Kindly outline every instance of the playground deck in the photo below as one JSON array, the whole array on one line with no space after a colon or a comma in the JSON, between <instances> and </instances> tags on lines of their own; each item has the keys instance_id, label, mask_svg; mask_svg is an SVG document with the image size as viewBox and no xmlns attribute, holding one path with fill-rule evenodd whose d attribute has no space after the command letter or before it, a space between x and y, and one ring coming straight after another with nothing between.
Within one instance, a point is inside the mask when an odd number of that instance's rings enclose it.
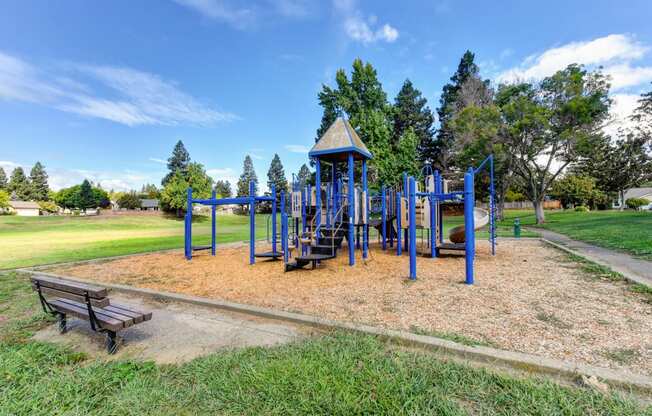
<instances>
[{"instance_id":1,"label":"playground deck","mask_svg":"<svg viewBox=\"0 0 652 416\"><path fill-rule=\"evenodd\" d=\"M53 269L56 273L104 282L110 282L221 299L271 308L301 312L343 321L353 321L391 328L431 333L435 335L454 334L485 342L496 347L648 374L652 374L652 305L641 295L629 291L624 283L592 279L564 254L536 240L502 241L495 257L491 257L489 243L478 241L476 264L476 285L464 285L464 256L451 256L438 259L418 258L419 280L408 281L408 256L397 258L393 252L383 252L376 243L371 245L369 260L358 257L356 266L349 268L346 256L339 256L313 271L304 270L284 274L282 262L260 262L248 265L248 247L218 248L217 257L212 257L208 251L202 252L189 261L183 260L183 252L149 254L105 262Z\"/></svg>"}]
</instances>

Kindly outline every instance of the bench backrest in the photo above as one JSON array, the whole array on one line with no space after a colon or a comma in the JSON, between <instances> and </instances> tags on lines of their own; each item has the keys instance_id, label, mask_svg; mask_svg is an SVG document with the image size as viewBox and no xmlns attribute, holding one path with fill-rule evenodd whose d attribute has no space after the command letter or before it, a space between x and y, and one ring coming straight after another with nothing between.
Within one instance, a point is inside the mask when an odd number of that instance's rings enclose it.
<instances>
[{"instance_id":1,"label":"bench backrest","mask_svg":"<svg viewBox=\"0 0 652 416\"><path fill-rule=\"evenodd\" d=\"M35 291L41 289L41 293L48 296L67 299L82 303L86 303L86 293L88 295L91 305L102 308L110 305L108 297L108 290L102 287L64 280L47 276L38 275L31 278L32 285Z\"/></svg>"}]
</instances>

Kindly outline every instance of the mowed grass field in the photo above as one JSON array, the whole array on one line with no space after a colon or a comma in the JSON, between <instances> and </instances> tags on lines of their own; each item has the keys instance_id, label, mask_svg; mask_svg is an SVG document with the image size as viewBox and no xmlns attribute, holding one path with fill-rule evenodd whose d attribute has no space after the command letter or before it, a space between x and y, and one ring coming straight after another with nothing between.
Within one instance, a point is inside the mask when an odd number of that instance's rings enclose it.
<instances>
[{"instance_id":1,"label":"mowed grass field","mask_svg":"<svg viewBox=\"0 0 652 416\"><path fill-rule=\"evenodd\" d=\"M542 228L564 234L571 238L607 248L623 251L641 258L652 260L652 211L635 211L627 210L622 212L613 210L607 211L578 212L570 211L546 211L546 221ZM513 224L515 218L519 216L522 225L536 229L534 212L530 210L508 210L504 221L499 224L507 228Z\"/></svg>"},{"instance_id":2,"label":"mowed grass field","mask_svg":"<svg viewBox=\"0 0 652 416\"><path fill-rule=\"evenodd\" d=\"M183 220L172 217L147 215L121 215L115 216L80 217L32 217L0 216L0 269L14 268L127 254L183 247L184 225ZM217 243L249 240L249 216L217 215ZM208 244L210 240L210 218L197 216L193 226L193 244ZM265 239L267 226L268 215L256 215L256 239Z\"/></svg>"}]
</instances>

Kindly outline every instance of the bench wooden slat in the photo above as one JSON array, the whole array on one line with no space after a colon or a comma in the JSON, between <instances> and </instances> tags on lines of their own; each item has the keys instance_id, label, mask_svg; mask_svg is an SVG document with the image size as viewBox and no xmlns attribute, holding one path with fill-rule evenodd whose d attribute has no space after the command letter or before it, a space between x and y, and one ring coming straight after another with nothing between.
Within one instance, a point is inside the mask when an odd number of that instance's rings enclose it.
<instances>
[{"instance_id":1,"label":"bench wooden slat","mask_svg":"<svg viewBox=\"0 0 652 416\"><path fill-rule=\"evenodd\" d=\"M33 276L30 280L34 283L38 282L40 286L46 287L83 296L87 292L91 298L99 299L107 297L108 293L107 289L99 286L87 285L87 284L68 281L61 279L46 276L37 276Z\"/></svg>"},{"instance_id":2,"label":"bench wooden slat","mask_svg":"<svg viewBox=\"0 0 652 416\"><path fill-rule=\"evenodd\" d=\"M85 320L90 320L86 306L66 299L56 299L48 302L50 305L58 311L63 313L72 315ZM116 332L124 328L124 322L94 311L102 327L110 330Z\"/></svg>"},{"instance_id":3,"label":"bench wooden slat","mask_svg":"<svg viewBox=\"0 0 652 416\"><path fill-rule=\"evenodd\" d=\"M112 304L104 308L104 310L110 311L127 315L133 317L136 323L138 323L150 320L153 314L150 312L147 313L135 310L129 309L125 306L116 304Z\"/></svg>"},{"instance_id":4,"label":"bench wooden slat","mask_svg":"<svg viewBox=\"0 0 652 416\"><path fill-rule=\"evenodd\" d=\"M121 314L113 313L115 312L107 311L102 308L93 308L93 311L98 319L102 318L102 319L106 318L111 319L122 322L122 327L125 328L129 327L135 324L135 321L132 317ZM73 306L86 308L86 304L80 304L76 302L70 300L64 299L57 299Z\"/></svg>"},{"instance_id":5,"label":"bench wooden slat","mask_svg":"<svg viewBox=\"0 0 652 416\"><path fill-rule=\"evenodd\" d=\"M76 301L85 304L85 300L84 296L71 293L51 288L45 286L41 286L41 291L44 295L48 295L52 297L60 298L64 298ZM91 298L90 301L92 306L97 307L104 308L110 305L110 300L106 296L105 298L97 299ZM32 286L34 290L37 290L36 286L34 283Z\"/></svg>"}]
</instances>

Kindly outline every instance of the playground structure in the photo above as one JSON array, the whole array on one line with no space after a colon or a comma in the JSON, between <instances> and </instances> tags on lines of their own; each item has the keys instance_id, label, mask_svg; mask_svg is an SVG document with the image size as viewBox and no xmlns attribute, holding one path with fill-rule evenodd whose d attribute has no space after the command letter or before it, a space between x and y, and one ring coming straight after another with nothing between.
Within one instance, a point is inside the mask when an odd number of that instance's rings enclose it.
<instances>
[{"instance_id":1,"label":"playground structure","mask_svg":"<svg viewBox=\"0 0 652 416\"><path fill-rule=\"evenodd\" d=\"M188 208L186 217L185 254L190 261L193 251L210 249L215 256L216 228L216 205L241 204L249 207L250 225L250 264L254 264L256 257L276 260L282 257L285 271L295 270L311 264L314 269L320 263L336 257L341 249L343 241L347 240L348 262L352 267L356 262L355 249L361 250L363 260L369 256L369 225L377 229L383 250L396 246L396 255L409 254L409 278L415 280L417 276L416 259L417 253L434 258L440 257L442 250L463 252L465 257L466 284L474 284L475 231L489 224L489 237L492 255L495 254L496 235L495 230L495 194L493 174L493 155L489 156L476 167L464 172L463 190L449 191L448 182L427 164L422 171L422 182L404 173L401 186L381 187L379 195L369 195L367 176L367 161L373 157L346 119L338 118L308 153L316 168L314 186L300 183L293 179L290 194L290 202L287 207L285 192L280 193L280 209L278 211L276 190L272 187L270 196L256 196L252 182L248 197L216 199L214 192L211 199L192 199L192 190L188 189ZM257 202L271 202L272 251L260 253L255 252L255 210ZM192 246L192 204L208 205L212 207L211 246ZM444 205L451 203L464 204L464 224L449 230L450 243L444 240ZM489 211L475 207L475 176L487 169L489 176ZM281 250L277 250L277 211L281 214ZM356 183L356 161L359 165L359 178ZM417 244L417 230L421 233L420 244ZM374 214L381 218L371 219Z\"/></svg>"},{"instance_id":2,"label":"playground structure","mask_svg":"<svg viewBox=\"0 0 652 416\"><path fill-rule=\"evenodd\" d=\"M254 264L256 257L272 259L277 259L283 256L283 253L277 250L277 232L276 228L277 224L276 218L277 208L276 188L272 185L270 196L259 196L255 195L255 185L253 181L249 183L249 196L232 198L222 198L218 199L214 190L212 192L211 199L194 199L192 195L192 188L188 188L187 193L187 208L184 220L184 252L186 259L191 260L193 251L211 250L211 255L216 256L216 207L220 205L243 205L248 207L250 233L249 244L250 248L249 252L250 264ZM271 202L272 224L271 251L256 253L256 220L255 216L256 208L256 204L262 202ZM194 203L211 207L211 245L192 246L192 227L193 207ZM285 196L282 191L280 205L281 211L285 211Z\"/></svg>"}]
</instances>

